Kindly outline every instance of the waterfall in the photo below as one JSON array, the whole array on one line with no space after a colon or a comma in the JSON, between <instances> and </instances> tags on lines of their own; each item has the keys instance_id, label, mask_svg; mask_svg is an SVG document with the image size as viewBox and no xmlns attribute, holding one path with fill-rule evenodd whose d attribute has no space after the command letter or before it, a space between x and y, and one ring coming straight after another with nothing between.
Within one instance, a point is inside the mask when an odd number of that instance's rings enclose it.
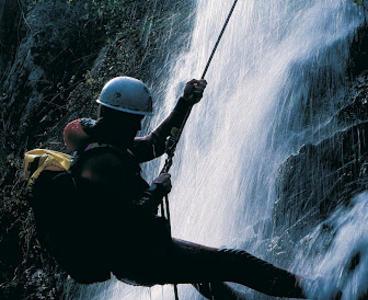
<instances>
[{"instance_id":1,"label":"waterfall","mask_svg":"<svg viewBox=\"0 0 368 300\"><path fill-rule=\"evenodd\" d=\"M239 2L207 75L208 86L203 99L194 109L178 146L172 170L173 190L170 194L173 236L210 246L242 248L262 258L272 260L270 245L273 231L271 217L276 198L275 185L280 165L304 144L319 141L322 137L338 130L328 122L336 110L343 105L341 100L344 93L345 75L351 38L363 19L356 4L351 0L274 0L270 1L244 0ZM153 127L170 112L182 90L186 81L200 76L233 0L198 0L190 45L173 64L164 103L160 108L156 107L158 114L152 122ZM90 294L89 299L173 299L172 287L135 288L114 281ZM194 289L182 284L179 288L181 299L202 299ZM151 178L158 173L157 164L149 164L144 171ZM244 289L250 299L266 299L263 295ZM282 266L290 269L292 262L288 261Z\"/></svg>"},{"instance_id":2,"label":"waterfall","mask_svg":"<svg viewBox=\"0 0 368 300\"><path fill-rule=\"evenodd\" d=\"M357 16L357 11L351 1L256 1L241 1L235 12L209 71L207 79L209 83L203 101L195 107L180 144L173 171L174 188L171 197L172 206L173 234L178 237L213 246L242 246L245 241L262 231L271 215L275 199L274 184L280 164L304 144L316 140L316 133L340 105L336 87L343 86L350 37L361 21ZM198 12L190 49L177 63L171 77L164 108L160 114L160 119L171 110L185 81L200 74L212 47L232 1L198 1ZM319 99L322 86L327 96ZM314 112L305 111L306 106ZM259 243L262 233L256 239ZM260 227L256 233L254 227ZM254 251L259 247L255 244Z\"/></svg>"},{"instance_id":3,"label":"waterfall","mask_svg":"<svg viewBox=\"0 0 368 300\"><path fill-rule=\"evenodd\" d=\"M308 287L308 296L312 299L336 299L338 294L341 300L362 299L366 299L368 295L368 284L367 280L368 272L368 234L366 225L368 221L368 192L363 192L354 198L350 207L342 207L336 210L333 215L316 228L314 231L301 240L299 254L296 258L295 262L303 262L295 265L296 269L310 274L315 277L317 273L320 278L316 283Z\"/></svg>"}]
</instances>

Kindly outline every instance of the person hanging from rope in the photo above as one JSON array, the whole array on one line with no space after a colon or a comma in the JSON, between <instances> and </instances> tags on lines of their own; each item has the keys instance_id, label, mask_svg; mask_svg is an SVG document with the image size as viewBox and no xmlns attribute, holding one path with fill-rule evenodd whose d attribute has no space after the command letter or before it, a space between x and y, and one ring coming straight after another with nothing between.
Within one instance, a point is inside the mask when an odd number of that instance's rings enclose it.
<instances>
[{"instance_id":1,"label":"person hanging from rope","mask_svg":"<svg viewBox=\"0 0 368 300\"><path fill-rule=\"evenodd\" d=\"M170 174L163 173L148 184L141 174L140 164L154 159L164 154L166 140L173 128L179 128L183 122L187 112L201 99L207 84L205 80L192 80L187 83L183 93L170 115L154 130L146 136L137 137L143 118L152 113L152 99L148 88L139 80L128 77L117 77L108 82L104 87L97 101L99 104L97 121L86 119L77 120L66 127L64 133L65 141L70 150L77 151L69 172L43 171L33 185L31 202L37 224L39 240L74 279L82 283L89 283L108 280L112 272L119 280L132 284L145 286L186 283L197 284L205 282L222 282L227 281L241 284L268 295L282 297L304 298L302 283L304 279L264 261L242 250L212 248L171 237L166 220L158 214L158 207L163 197L169 193L172 187Z\"/></svg>"}]
</instances>

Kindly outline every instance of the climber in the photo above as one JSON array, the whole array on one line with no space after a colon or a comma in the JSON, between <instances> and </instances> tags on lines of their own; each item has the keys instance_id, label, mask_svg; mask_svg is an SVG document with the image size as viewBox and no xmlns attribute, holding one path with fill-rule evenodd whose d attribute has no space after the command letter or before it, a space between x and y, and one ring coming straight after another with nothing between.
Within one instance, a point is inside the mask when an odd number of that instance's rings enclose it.
<instances>
[{"instance_id":1,"label":"climber","mask_svg":"<svg viewBox=\"0 0 368 300\"><path fill-rule=\"evenodd\" d=\"M142 178L139 164L158 157L165 153L165 142L173 127L180 127L187 111L201 99L207 83L203 80L192 80L187 83L183 93L170 115L154 130L148 136L136 137L144 117L152 114L152 100L149 90L141 81L128 77L117 77L108 82L104 87L97 101L99 103L97 120L83 119L72 122L64 130L65 143L71 151L76 151L76 158L69 174L63 172L43 171L33 187L33 206L39 217L36 216L39 239L65 270L76 280L83 283L90 283L109 279L111 272L120 280L131 284L149 286L160 284L193 283L229 281L241 284L271 296L305 298L302 288L303 279L285 270L276 267L241 250L222 250L172 238L169 232L166 220L156 213L162 198L169 193L172 187L169 174L162 174L155 178L150 185Z\"/></svg>"}]
</instances>

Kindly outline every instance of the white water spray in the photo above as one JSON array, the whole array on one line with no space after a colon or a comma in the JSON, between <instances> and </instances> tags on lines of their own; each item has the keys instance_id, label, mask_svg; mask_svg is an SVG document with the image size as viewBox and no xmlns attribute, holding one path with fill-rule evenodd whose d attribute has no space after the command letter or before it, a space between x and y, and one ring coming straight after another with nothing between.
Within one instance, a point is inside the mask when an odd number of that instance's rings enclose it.
<instances>
[{"instance_id":1,"label":"white water spray","mask_svg":"<svg viewBox=\"0 0 368 300\"><path fill-rule=\"evenodd\" d=\"M307 273L316 278L320 277L313 286L307 287L308 291L308 296L312 299L324 300L325 299L339 299L343 300L368 299L368 226L368 193L364 192L356 197L352 202L351 206L343 208L339 208L331 217L316 228L316 230L304 238L300 243L300 250L299 254L296 258L296 268L300 271Z\"/></svg>"},{"instance_id":2,"label":"white water spray","mask_svg":"<svg viewBox=\"0 0 368 300\"><path fill-rule=\"evenodd\" d=\"M357 6L350 0L274 0L270 1L248 0L239 2L207 75L208 85L204 99L194 108L177 150L172 170L174 187L170 197L171 201L173 236L211 246L239 247L267 259L267 240L270 236L271 215L275 199L275 182L280 164L304 143L315 141L315 132L326 123L339 106L337 91L343 86L350 39L362 20ZM190 49L173 64L164 105L153 123L158 123L172 109L186 81L200 76L233 0L198 0L196 17ZM173 299L172 288L132 288L113 281L104 291L106 299ZM199 295L189 286L179 286L180 299L200 299ZM158 168L148 167L147 172L151 178L158 173Z\"/></svg>"}]
</instances>

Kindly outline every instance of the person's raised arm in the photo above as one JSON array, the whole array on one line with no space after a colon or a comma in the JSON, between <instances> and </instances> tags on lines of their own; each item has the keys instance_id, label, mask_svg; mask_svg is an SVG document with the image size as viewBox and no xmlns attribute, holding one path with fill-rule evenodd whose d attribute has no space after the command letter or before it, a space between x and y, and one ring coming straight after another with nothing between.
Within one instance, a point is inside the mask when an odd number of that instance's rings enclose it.
<instances>
[{"instance_id":1,"label":"person's raised arm","mask_svg":"<svg viewBox=\"0 0 368 300\"><path fill-rule=\"evenodd\" d=\"M172 128L179 128L185 119L187 113L193 105L199 102L202 97L207 84L206 80L197 80L193 79L186 84L183 95L178 101L172 112L168 116L161 124L148 135L143 137L137 137L134 142L133 149L132 149L137 159L141 162L148 161L160 156L165 153L166 138L170 135Z\"/></svg>"}]
</instances>

